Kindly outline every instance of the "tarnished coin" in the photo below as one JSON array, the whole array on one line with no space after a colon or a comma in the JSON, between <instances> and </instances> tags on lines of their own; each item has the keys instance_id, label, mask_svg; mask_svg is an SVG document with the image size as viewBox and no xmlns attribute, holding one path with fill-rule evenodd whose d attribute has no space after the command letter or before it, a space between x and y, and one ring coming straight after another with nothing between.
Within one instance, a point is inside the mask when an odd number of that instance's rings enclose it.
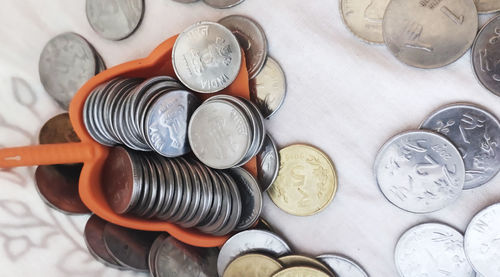
<instances>
[{"instance_id":1,"label":"tarnished coin","mask_svg":"<svg viewBox=\"0 0 500 277\"><path fill-rule=\"evenodd\" d=\"M385 43L394 56L401 61L409 65L421 68L438 68L454 62L468 50L474 41L478 27L478 13L473 1L469 0L444 0L440 1L416 0L393 0L388 4L383 21L383 34Z\"/></svg>"},{"instance_id":2,"label":"tarnished coin","mask_svg":"<svg viewBox=\"0 0 500 277\"><path fill-rule=\"evenodd\" d=\"M280 271L273 275L271 276L274 277L330 277L330 275L320 270L314 268L303 266L299 266L295 267L292 267L284 269Z\"/></svg>"},{"instance_id":3,"label":"tarnished coin","mask_svg":"<svg viewBox=\"0 0 500 277\"><path fill-rule=\"evenodd\" d=\"M236 234L229 239L222 247L219 254L217 262L217 269L219 276L222 276L229 263L242 254L253 252L259 252L274 256L281 256L290 252L290 249L286 242L274 234L263 230L248 230Z\"/></svg>"},{"instance_id":4,"label":"tarnished coin","mask_svg":"<svg viewBox=\"0 0 500 277\"><path fill-rule=\"evenodd\" d=\"M80 140L74 131L70 121L69 115L68 113L64 113L56 116L52 118L43 125L40 131L39 136L39 140L40 144L50 144L59 143L76 142L80 142Z\"/></svg>"},{"instance_id":5,"label":"tarnished coin","mask_svg":"<svg viewBox=\"0 0 500 277\"><path fill-rule=\"evenodd\" d=\"M215 8L221 9L230 8L235 6L243 2L245 0L204 0L205 3Z\"/></svg>"},{"instance_id":6,"label":"tarnished coin","mask_svg":"<svg viewBox=\"0 0 500 277\"><path fill-rule=\"evenodd\" d=\"M324 265L324 264L317 260L316 259L305 256L299 255L286 255L288 256L283 256L278 258L278 261L285 267L290 267L305 266L317 269L329 274L330 275L332 275L330 269Z\"/></svg>"},{"instance_id":7,"label":"tarnished coin","mask_svg":"<svg viewBox=\"0 0 500 277\"><path fill-rule=\"evenodd\" d=\"M242 208L241 217L234 231L239 231L244 230L249 228L255 224L259 218L262 210L262 192L256 180L249 172L242 168L232 168L229 172L231 176L236 183L239 190L242 201Z\"/></svg>"},{"instance_id":8,"label":"tarnished coin","mask_svg":"<svg viewBox=\"0 0 500 277\"><path fill-rule=\"evenodd\" d=\"M283 268L279 262L272 258L268 256L260 254L247 254L239 257L230 263L224 272L223 277L240 277L244 276L253 277L260 277L271 276Z\"/></svg>"},{"instance_id":9,"label":"tarnished coin","mask_svg":"<svg viewBox=\"0 0 500 277\"><path fill-rule=\"evenodd\" d=\"M336 277L368 277L368 274L358 265L353 261L343 257L337 255L325 254L316 258L325 264L330 267L330 269L334 272Z\"/></svg>"},{"instance_id":10,"label":"tarnished coin","mask_svg":"<svg viewBox=\"0 0 500 277\"><path fill-rule=\"evenodd\" d=\"M263 68L255 78L250 80L250 95L252 102L256 104L265 118L268 119L278 111L284 102L286 95L286 80L285 75L281 67L275 59L268 57Z\"/></svg>"},{"instance_id":11,"label":"tarnished coin","mask_svg":"<svg viewBox=\"0 0 500 277\"><path fill-rule=\"evenodd\" d=\"M495 204L479 212L470 222L465 234L464 242L465 252L468 259L475 271L484 276L500 276L500 267L498 262L500 259L500 204Z\"/></svg>"},{"instance_id":12,"label":"tarnished coin","mask_svg":"<svg viewBox=\"0 0 500 277\"><path fill-rule=\"evenodd\" d=\"M474 0L475 3L478 11L480 13L491 13L493 12L500 11L500 2L496 0Z\"/></svg>"},{"instance_id":13,"label":"tarnished coin","mask_svg":"<svg viewBox=\"0 0 500 277\"><path fill-rule=\"evenodd\" d=\"M260 151L256 156L257 162L257 175L260 187L262 191L267 191L275 181L278 175L280 162L278 151L274 141L270 135L266 134L263 145Z\"/></svg>"},{"instance_id":14,"label":"tarnished coin","mask_svg":"<svg viewBox=\"0 0 500 277\"><path fill-rule=\"evenodd\" d=\"M496 95L500 97L500 67L497 61L500 59L500 15L493 18L484 25L477 36L472 49L471 55L474 72L477 78L482 85ZM500 8L500 1L497 1L498 4Z\"/></svg>"},{"instance_id":15,"label":"tarnished coin","mask_svg":"<svg viewBox=\"0 0 500 277\"><path fill-rule=\"evenodd\" d=\"M81 86L96 74L97 62L91 45L82 37L74 33L63 33L50 40L45 46L40 56L39 65L39 69L40 79L45 89L61 107L67 110L72 99Z\"/></svg>"},{"instance_id":16,"label":"tarnished coin","mask_svg":"<svg viewBox=\"0 0 500 277\"><path fill-rule=\"evenodd\" d=\"M396 135L392 138L380 149L374 164L374 172L379 188L387 199L396 206L407 211L417 213L427 213L439 210L453 203L460 195L464 186L465 174L464 163L459 152L451 142L441 135L428 131L410 131Z\"/></svg>"},{"instance_id":17,"label":"tarnished coin","mask_svg":"<svg viewBox=\"0 0 500 277\"><path fill-rule=\"evenodd\" d=\"M401 277L420 276L437 276L442 275L444 271L448 276L461 277L471 277L475 276L474 271L468 262L465 255L463 244L463 235L454 229L446 225L434 223L428 223L416 226L404 233L397 244L395 250L395 259L396 267Z\"/></svg>"},{"instance_id":18,"label":"tarnished coin","mask_svg":"<svg viewBox=\"0 0 500 277\"><path fill-rule=\"evenodd\" d=\"M266 62L268 49L267 40L263 29L257 22L245 16L239 15L230 15L219 20L218 23L226 27L231 30L238 40L240 47L244 49L247 68L250 79L255 78L261 70Z\"/></svg>"},{"instance_id":19,"label":"tarnished coin","mask_svg":"<svg viewBox=\"0 0 500 277\"><path fill-rule=\"evenodd\" d=\"M239 72L242 59L240 46L236 38L230 30L220 24L211 22L200 22L188 28L179 35L174 45L172 55L172 61L175 72L180 81L187 87L194 91L204 93L213 93L222 90L230 85L236 78Z\"/></svg>"},{"instance_id":20,"label":"tarnished coin","mask_svg":"<svg viewBox=\"0 0 500 277\"><path fill-rule=\"evenodd\" d=\"M122 269L124 269L109 253L105 247L103 235L105 226L109 223L95 215L92 215L88 220L85 226L84 233L83 232L85 242L90 253L95 259L104 264L111 267Z\"/></svg>"},{"instance_id":21,"label":"tarnished coin","mask_svg":"<svg viewBox=\"0 0 500 277\"><path fill-rule=\"evenodd\" d=\"M500 170L500 152L500 123L496 117L489 112L479 107L469 104L455 104L443 107L433 113L421 124L420 128L429 129L439 132L448 138L459 150L463 158L465 166L465 182L464 189L471 189L483 185L494 177Z\"/></svg>"},{"instance_id":22,"label":"tarnished coin","mask_svg":"<svg viewBox=\"0 0 500 277\"><path fill-rule=\"evenodd\" d=\"M355 35L365 41L371 43L383 43L384 41L382 31L382 24L385 10L390 0L364 0L360 1L350 0L340 0L340 9L343 20L348 29Z\"/></svg>"},{"instance_id":23,"label":"tarnished coin","mask_svg":"<svg viewBox=\"0 0 500 277\"><path fill-rule=\"evenodd\" d=\"M315 214L326 208L333 199L337 190L337 177L335 168L328 156L314 147L298 144L280 150L280 167L278 176L271 188L267 191L271 199L279 208L288 213L299 216L307 216Z\"/></svg>"},{"instance_id":24,"label":"tarnished coin","mask_svg":"<svg viewBox=\"0 0 500 277\"><path fill-rule=\"evenodd\" d=\"M144 13L144 0L108 0L104 1L98 0L86 0L86 14L89 22L94 31L104 38L112 40L121 40L126 38L132 34L139 26Z\"/></svg>"}]
</instances>

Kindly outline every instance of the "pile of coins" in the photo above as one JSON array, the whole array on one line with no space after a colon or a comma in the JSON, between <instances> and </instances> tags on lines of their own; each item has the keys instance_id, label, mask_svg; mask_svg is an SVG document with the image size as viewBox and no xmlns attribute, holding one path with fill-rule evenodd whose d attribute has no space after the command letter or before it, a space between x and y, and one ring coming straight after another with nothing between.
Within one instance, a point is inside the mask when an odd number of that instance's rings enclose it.
<instances>
[{"instance_id":1,"label":"pile of coins","mask_svg":"<svg viewBox=\"0 0 500 277\"><path fill-rule=\"evenodd\" d=\"M403 210L416 213L427 213L439 210L453 203L461 194L464 189L472 189L485 184L495 176L500 170L500 156L495 154L500 151L500 122L493 114L478 106L471 104L453 104L441 108L430 115L420 126L421 130L410 131L397 135L389 140L380 150L374 165L374 171L379 188L389 201Z\"/></svg>"},{"instance_id":2,"label":"pile of coins","mask_svg":"<svg viewBox=\"0 0 500 277\"><path fill-rule=\"evenodd\" d=\"M214 8L223 9L231 8L243 2L245 0L203 0L204 3ZM198 0L173 0L173 1L181 3L194 3L200 1Z\"/></svg>"}]
</instances>

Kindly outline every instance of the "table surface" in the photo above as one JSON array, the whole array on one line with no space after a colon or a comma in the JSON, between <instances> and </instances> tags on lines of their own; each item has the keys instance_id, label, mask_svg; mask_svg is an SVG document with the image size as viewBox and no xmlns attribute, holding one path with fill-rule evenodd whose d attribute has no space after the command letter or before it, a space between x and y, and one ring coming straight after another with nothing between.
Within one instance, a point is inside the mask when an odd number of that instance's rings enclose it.
<instances>
[{"instance_id":1,"label":"table surface","mask_svg":"<svg viewBox=\"0 0 500 277\"><path fill-rule=\"evenodd\" d=\"M77 32L89 40L103 57L108 67L145 56L159 43L197 21L206 20L216 21L226 15L241 14L252 17L262 25L268 37L270 54L280 62L287 76L288 92L284 107L265 125L280 147L296 143L305 143L317 146L328 154L335 163L339 178L339 189L331 205L321 213L308 217L296 217L282 212L265 196L263 215L300 254L317 255L325 253L339 253L357 260L372 277L397 276L393 260L393 249L400 235L409 228L422 222L444 222L463 232L473 215L483 208L500 200L500 180L498 176L485 186L464 193L456 203L440 211L424 215L416 215L401 210L389 203L379 191L372 173L373 161L380 146L390 137L399 132L415 128L430 112L443 105L455 102L470 102L482 105L500 117L500 98L482 88L473 75L469 52L453 64L441 69L423 70L404 65L391 56L385 47L365 44L352 35L344 26L339 14L337 0L284 0L280 1L248 0L233 9L218 10L201 3L186 5L167 0L147 0L144 21L135 34L123 41L115 42L100 38L90 27L85 16L85 1L50 0L3 1L0 11L0 35L3 39L0 45L0 147L36 144L39 129L45 121L62 111L45 92L38 78L38 57L45 43L57 34L68 31ZM0 257L0 276L131 276L136 274L106 268L88 255L82 236L82 231L88 216L66 216L46 207L38 195L33 183L34 167L0 171Z\"/></svg>"}]
</instances>

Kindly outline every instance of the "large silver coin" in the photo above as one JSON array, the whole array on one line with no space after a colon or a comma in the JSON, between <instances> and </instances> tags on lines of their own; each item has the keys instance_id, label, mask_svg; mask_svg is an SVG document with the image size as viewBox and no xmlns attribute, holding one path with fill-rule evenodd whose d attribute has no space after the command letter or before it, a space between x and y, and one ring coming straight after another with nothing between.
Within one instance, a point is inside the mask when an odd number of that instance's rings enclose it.
<instances>
[{"instance_id":1,"label":"large silver coin","mask_svg":"<svg viewBox=\"0 0 500 277\"><path fill-rule=\"evenodd\" d=\"M263 116L267 119L276 113L282 105L286 96L286 80L284 72L278 62L268 56L266 63L261 71L254 79L250 80L250 92L251 99L259 108Z\"/></svg>"},{"instance_id":2,"label":"large silver coin","mask_svg":"<svg viewBox=\"0 0 500 277\"><path fill-rule=\"evenodd\" d=\"M104 38L112 40L121 40L126 38L132 34L139 26L144 13L144 0L108 0L104 1L100 0L86 0L86 12L87 18L91 26L98 34Z\"/></svg>"},{"instance_id":3,"label":"large silver coin","mask_svg":"<svg viewBox=\"0 0 500 277\"><path fill-rule=\"evenodd\" d=\"M478 11L480 13L490 13L498 11L500 11L500 2L497 0L474 0L475 3Z\"/></svg>"},{"instance_id":4,"label":"large silver coin","mask_svg":"<svg viewBox=\"0 0 500 277\"><path fill-rule=\"evenodd\" d=\"M244 114L232 104L226 101L217 100L208 102L200 106L193 114L188 129L188 137L193 153L205 164L213 168L220 169L224 169L232 167L239 163L244 157L248 151L251 141L251 130L248 122Z\"/></svg>"},{"instance_id":5,"label":"large silver coin","mask_svg":"<svg viewBox=\"0 0 500 277\"><path fill-rule=\"evenodd\" d=\"M260 151L256 156L257 162L257 175L260 187L262 191L267 191L275 181L278 175L280 162L279 159L279 154L276 146L274 141L269 134L266 134L263 145Z\"/></svg>"},{"instance_id":6,"label":"large silver coin","mask_svg":"<svg viewBox=\"0 0 500 277\"><path fill-rule=\"evenodd\" d=\"M472 58L472 63L475 75L481 84L487 89L494 93L495 95L500 96L500 67L498 61L500 58L500 16L496 16L483 26L478 35L474 43L471 56ZM499 5L500 1L498 1Z\"/></svg>"},{"instance_id":7,"label":"large silver coin","mask_svg":"<svg viewBox=\"0 0 500 277\"><path fill-rule=\"evenodd\" d=\"M41 82L45 89L61 107L67 110L72 99L79 89L83 85L96 74L97 61L92 48L88 42L82 37L74 33L63 33L50 40L45 46L40 56L39 63L39 73Z\"/></svg>"},{"instance_id":8,"label":"large silver coin","mask_svg":"<svg viewBox=\"0 0 500 277\"><path fill-rule=\"evenodd\" d=\"M236 183L240 193L242 204L241 218L236 226L235 231L239 231L247 229L251 227L255 224L259 218L262 210L262 192L256 180L249 172L242 168L234 168L230 169L229 173Z\"/></svg>"},{"instance_id":9,"label":"large silver coin","mask_svg":"<svg viewBox=\"0 0 500 277\"><path fill-rule=\"evenodd\" d=\"M432 114L421 124L421 128L434 130L446 136L460 151L464 160L466 173L464 189L471 189L483 185L494 177L500 170L500 123L496 117L487 111L478 107L468 104L455 104L441 108Z\"/></svg>"},{"instance_id":10,"label":"large silver coin","mask_svg":"<svg viewBox=\"0 0 500 277\"><path fill-rule=\"evenodd\" d=\"M250 79L255 78L264 66L267 56L268 49L266 36L261 26L253 20L245 16L237 15L230 15L232 16L225 17L217 22L231 30L238 40L240 46L245 52L245 56L248 73Z\"/></svg>"},{"instance_id":11,"label":"large silver coin","mask_svg":"<svg viewBox=\"0 0 500 277\"><path fill-rule=\"evenodd\" d=\"M224 271L231 261L242 254L250 252L261 252L275 256L283 256L291 251L286 242L273 233L261 230L248 230L236 234L229 239L222 247L219 254L217 262L217 269L219 276L222 276Z\"/></svg>"},{"instance_id":12,"label":"large silver coin","mask_svg":"<svg viewBox=\"0 0 500 277\"><path fill-rule=\"evenodd\" d=\"M472 44L475 38L478 27L478 15L473 0L392 0L386 10L383 21L383 34L385 43L394 56L406 64L421 68L436 68L444 66L453 62L463 55Z\"/></svg>"},{"instance_id":13,"label":"large silver coin","mask_svg":"<svg viewBox=\"0 0 500 277\"><path fill-rule=\"evenodd\" d=\"M341 256L328 254L327 254L316 257L318 260L329 266L332 271L336 274L336 277L368 277L368 274L357 264L353 261Z\"/></svg>"},{"instance_id":14,"label":"large silver coin","mask_svg":"<svg viewBox=\"0 0 500 277\"><path fill-rule=\"evenodd\" d=\"M383 43L384 41L382 31L382 24L384 13L389 2L389 0L340 0L340 9L343 21L349 30L355 35L365 41L371 43Z\"/></svg>"},{"instance_id":15,"label":"large silver coin","mask_svg":"<svg viewBox=\"0 0 500 277\"><path fill-rule=\"evenodd\" d=\"M203 93L212 93L222 90L230 85L236 78L239 72L242 59L240 46L236 38L230 30L220 24L211 22L200 22L188 28L179 35L173 47L172 60L175 72L180 81L191 90Z\"/></svg>"},{"instance_id":16,"label":"large silver coin","mask_svg":"<svg viewBox=\"0 0 500 277\"><path fill-rule=\"evenodd\" d=\"M389 201L403 210L416 213L427 213L439 210L453 203L460 195L464 186L465 174L464 163L459 152L452 143L442 136L428 131L409 131L392 137L380 150L375 161L374 171L379 188Z\"/></svg>"},{"instance_id":17,"label":"large silver coin","mask_svg":"<svg viewBox=\"0 0 500 277\"><path fill-rule=\"evenodd\" d=\"M463 235L454 229L446 225L434 223L429 223L416 226L407 231L400 239L396 245L395 254L395 259L396 267L401 277L426 276L442 276L465 277L471 277L475 276L474 271L466 258L463 245Z\"/></svg>"},{"instance_id":18,"label":"large silver coin","mask_svg":"<svg viewBox=\"0 0 500 277\"><path fill-rule=\"evenodd\" d=\"M464 241L465 252L467 257L475 271L486 277L489 276L500 276L500 203L491 206L478 213L472 220L466 230Z\"/></svg>"},{"instance_id":19,"label":"large silver coin","mask_svg":"<svg viewBox=\"0 0 500 277\"><path fill-rule=\"evenodd\" d=\"M221 9L230 8L235 6L243 2L245 0L204 0L205 3L212 7Z\"/></svg>"}]
</instances>

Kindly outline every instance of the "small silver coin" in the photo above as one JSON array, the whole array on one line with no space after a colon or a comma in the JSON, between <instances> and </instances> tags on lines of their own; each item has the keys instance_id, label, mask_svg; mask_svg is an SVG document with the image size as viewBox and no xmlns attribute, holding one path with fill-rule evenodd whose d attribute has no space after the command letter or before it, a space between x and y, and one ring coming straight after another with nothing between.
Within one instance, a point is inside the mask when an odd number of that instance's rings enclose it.
<instances>
[{"instance_id":1,"label":"small silver coin","mask_svg":"<svg viewBox=\"0 0 500 277\"><path fill-rule=\"evenodd\" d=\"M206 233L214 234L224 226L229 219L231 214L232 204L231 190L230 185L226 179L221 172L212 172L218 177L218 181L222 190L222 197L221 210L218 216L207 226L199 226L199 230Z\"/></svg>"},{"instance_id":2,"label":"small silver coin","mask_svg":"<svg viewBox=\"0 0 500 277\"><path fill-rule=\"evenodd\" d=\"M126 38L132 34L137 29L141 22L144 12L144 0L108 0L104 1L98 0L86 0L86 12L87 18L91 26L101 37L112 40L121 40Z\"/></svg>"},{"instance_id":3,"label":"small silver coin","mask_svg":"<svg viewBox=\"0 0 500 277\"><path fill-rule=\"evenodd\" d=\"M437 68L450 64L462 56L471 46L475 38L478 27L478 13L473 1L469 0L441 0L437 1L403 0L393 0L388 4L383 21L383 33L385 44L393 55L399 60L409 65L421 68Z\"/></svg>"},{"instance_id":4,"label":"small silver coin","mask_svg":"<svg viewBox=\"0 0 500 277\"><path fill-rule=\"evenodd\" d=\"M221 227L217 229L214 233L214 235L219 236L226 235L234 230L238 224L239 224L243 207L242 206L242 201L241 194L239 190L238 186L233 178L228 174L224 172L221 172L222 177L224 177L228 185L230 191L231 203L231 208L230 213L228 218Z\"/></svg>"},{"instance_id":5,"label":"small silver coin","mask_svg":"<svg viewBox=\"0 0 500 277\"><path fill-rule=\"evenodd\" d=\"M211 182L213 186L213 201L209 211L206 217L202 220L198 226L198 229L206 228L212 225L217 219L219 215L222 208L222 204L223 190L221 186L221 182L218 177L213 170L207 169Z\"/></svg>"},{"instance_id":6,"label":"small silver coin","mask_svg":"<svg viewBox=\"0 0 500 277\"><path fill-rule=\"evenodd\" d=\"M478 11L481 14L486 13L490 13L500 11L500 2L499 2L496 0L474 0L475 3Z\"/></svg>"},{"instance_id":7,"label":"small silver coin","mask_svg":"<svg viewBox=\"0 0 500 277\"><path fill-rule=\"evenodd\" d=\"M185 86L194 91L202 93L212 93L220 91L229 86L235 80L238 75L242 61L241 50L238 41L231 31L225 27L217 23L209 22L201 22L191 26L181 33L174 44L172 55L173 66L176 74L179 79Z\"/></svg>"},{"instance_id":8,"label":"small silver coin","mask_svg":"<svg viewBox=\"0 0 500 277\"><path fill-rule=\"evenodd\" d=\"M257 161L257 167L258 179L260 187L263 192L268 190L274 182L278 175L280 162L279 158L279 154L276 146L274 141L270 135L266 134L264 141L264 143L256 157Z\"/></svg>"},{"instance_id":9,"label":"small silver coin","mask_svg":"<svg viewBox=\"0 0 500 277\"><path fill-rule=\"evenodd\" d=\"M250 79L255 78L261 70L266 62L268 49L267 40L263 29L257 22L245 16L239 15L230 15L219 20L218 23L219 23L231 30L238 40L240 47L244 50L245 54L246 64L249 76Z\"/></svg>"},{"instance_id":10,"label":"small silver coin","mask_svg":"<svg viewBox=\"0 0 500 277\"><path fill-rule=\"evenodd\" d=\"M433 130L442 134L448 138L458 149L461 153L465 164L465 168L466 172L464 189L470 189L478 187L490 181L500 170L500 155L496 155L500 152L500 123L496 117L489 112L479 107L469 104L452 104L454 105L445 106L434 112L421 124L420 128Z\"/></svg>"},{"instance_id":11,"label":"small silver coin","mask_svg":"<svg viewBox=\"0 0 500 277\"><path fill-rule=\"evenodd\" d=\"M250 80L250 94L252 102L256 104L260 110L264 118L268 119L278 111L284 102L286 95L286 80L285 75L280 65L272 58L268 56L266 63L261 71L254 79Z\"/></svg>"},{"instance_id":12,"label":"small silver coin","mask_svg":"<svg viewBox=\"0 0 500 277\"><path fill-rule=\"evenodd\" d=\"M185 164L179 159L175 159L174 162L176 162L181 171L181 174L183 182L184 188L181 203L178 211L170 220L174 222L179 222L179 220L185 216L188 211L190 204L192 200L194 191L193 186L192 177L191 177Z\"/></svg>"},{"instance_id":13,"label":"small silver coin","mask_svg":"<svg viewBox=\"0 0 500 277\"><path fill-rule=\"evenodd\" d=\"M233 7L243 2L245 0L204 0L205 3L212 7L220 9L224 9Z\"/></svg>"},{"instance_id":14,"label":"small silver coin","mask_svg":"<svg viewBox=\"0 0 500 277\"><path fill-rule=\"evenodd\" d=\"M368 274L357 264L353 261L344 257L336 255L329 254L325 254L317 257L318 260L325 264L335 273L336 277L368 277Z\"/></svg>"},{"instance_id":15,"label":"small silver coin","mask_svg":"<svg viewBox=\"0 0 500 277\"><path fill-rule=\"evenodd\" d=\"M474 270L483 276L500 276L500 267L498 262L500 259L500 203L486 208L477 214L471 221L466 231L464 241L465 253Z\"/></svg>"},{"instance_id":16,"label":"small silver coin","mask_svg":"<svg viewBox=\"0 0 500 277\"><path fill-rule=\"evenodd\" d=\"M286 242L273 233L261 230L248 230L236 234L226 241L220 250L217 262L217 269L219 276L223 276L223 273L230 262L242 254L253 252L262 252L277 257L287 254L291 252L290 248Z\"/></svg>"},{"instance_id":17,"label":"small silver coin","mask_svg":"<svg viewBox=\"0 0 500 277\"><path fill-rule=\"evenodd\" d=\"M496 95L500 97L500 67L497 62L500 58L500 15L493 18L483 26L476 38L471 53L472 63L475 75L481 84L487 89Z\"/></svg>"},{"instance_id":18,"label":"small silver coin","mask_svg":"<svg viewBox=\"0 0 500 277\"><path fill-rule=\"evenodd\" d=\"M262 210L262 192L259 185L255 179L249 172L242 168L233 168L229 170L229 173L236 183L238 187L242 201L242 205L243 209L242 211L240 220L236 226L235 231L241 231L252 227L259 218Z\"/></svg>"},{"instance_id":19,"label":"small silver coin","mask_svg":"<svg viewBox=\"0 0 500 277\"><path fill-rule=\"evenodd\" d=\"M97 61L91 45L82 37L74 33L63 33L50 40L45 46L40 56L39 63L39 73L41 82L48 94L63 108L67 110L72 99L79 89L83 85L96 74Z\"/></svg>"},{"instance_id":20,"label":"small silver coin","mask_svg":"<svg viewBox=\"0 0 500 277\"><path fill-rule=\"evenodd\" d=\"M415 213L427 213L439 210L453 203L460 195L464 186L465 174L464 163L460 153L452 143L441 135L428 131L409 131L397 135L390 139L379 151L374 166L374 172L379 188L387 199L396 206L404 210Z\"/></svg>"},{"instance_id":21,"label":"small silver coin","mask_svg":"<svg viewBox=\"0 0 500 277\"><path fill-rule=\"evenodd\" d=\"M454 229L446 225L434 223L428 223L416 226L405 232L399 240L395 249L395 259L396 267L401 277L420 276L438 276L444 273L449 276L460 277L475 277L474 271L466 258L463 245L463 235Z\"/></svg>"}]
</instances>

